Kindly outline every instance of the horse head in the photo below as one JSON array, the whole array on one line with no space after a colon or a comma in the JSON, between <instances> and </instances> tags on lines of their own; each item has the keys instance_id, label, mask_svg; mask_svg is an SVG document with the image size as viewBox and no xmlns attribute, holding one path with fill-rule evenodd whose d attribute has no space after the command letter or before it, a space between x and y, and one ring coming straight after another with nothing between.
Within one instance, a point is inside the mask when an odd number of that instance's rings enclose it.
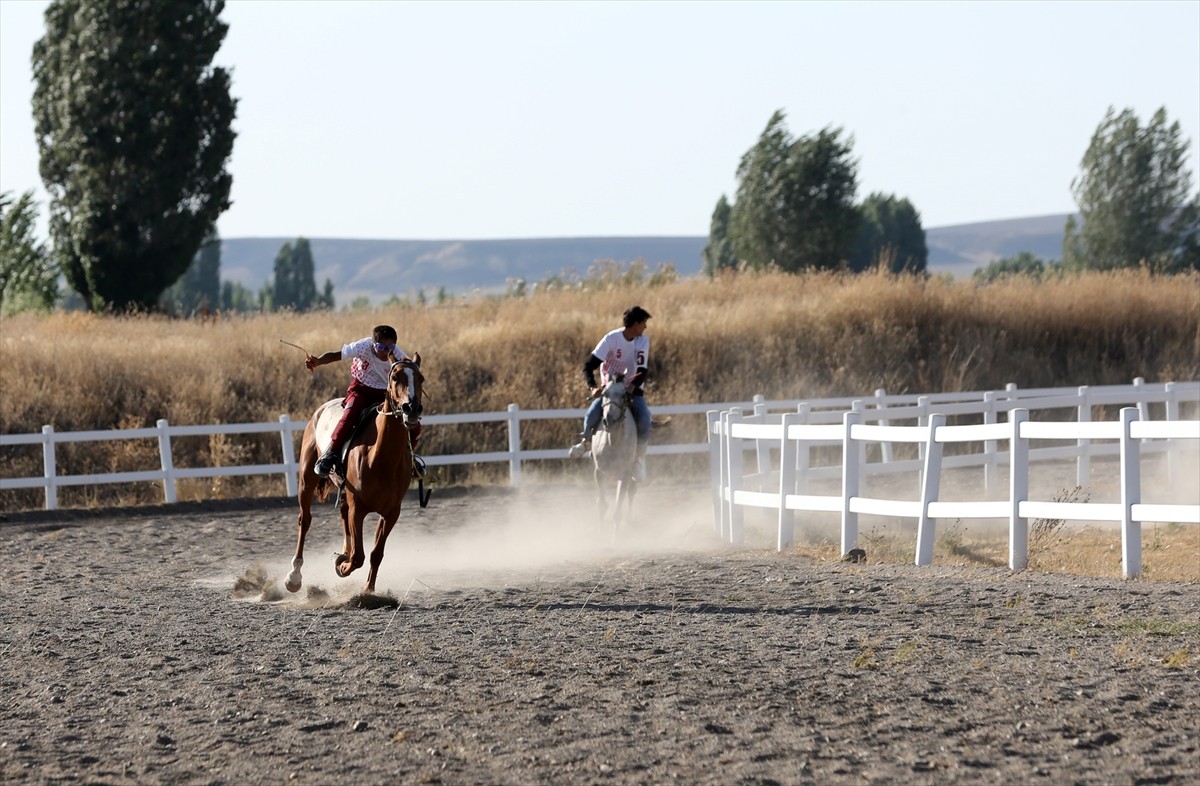
<instances>
[{"instance_id":1,"label":"horse head","mask_svg":"<svg viewBox=\"0 0 1200 786\"><path fill-rule=\"evenodd\" d=\"M389 372L389 382L387 390L388 408L391 414L401 414L406 423L412 423L420 419L423 409L422 400L424 378L420 370L421 355L417 353L411 358L403 358L392 363Z\"/></svg>"},{"instance_id":2,"label":"horse head","mask_svg":"<svg viewBox=\"0 0 1200 786\"><path fill-rule=\"evenodd\" d=\"M629 397L623 374L614 377L605 387L601 393L602 400L602 419L606 428L612 427L621 421L625 416Z\"/></svg>"}]
</instances>

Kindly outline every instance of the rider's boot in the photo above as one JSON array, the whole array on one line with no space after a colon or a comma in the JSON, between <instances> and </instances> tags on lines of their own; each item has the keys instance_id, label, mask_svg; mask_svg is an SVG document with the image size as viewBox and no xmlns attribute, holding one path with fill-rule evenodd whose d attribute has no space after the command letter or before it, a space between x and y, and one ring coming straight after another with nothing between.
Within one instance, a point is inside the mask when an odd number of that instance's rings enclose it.
<instances>
[{"instance_id":1,"label":"rider's boot","mask_svg":"<svg viewBox=\"0 0 1200 786\"><path fill-rule=\"evenodd\" d=\"M572 459L576 459L581 458L589 452L592 435L590 431L586 430L580 434L580 441L569 448L568 457Z\"/></svg>"},{"instance_id":2,"label":"rider's boot","mask_svg":"<svg viewBox=\"0 0 1200 786\"><path fill-rule=\"evenodd\" d=\"M327 478L337 462L337 453L331 448L321 455L318 459L315 465L314 470L318 477Z\"/></svg>"}]
</instances>

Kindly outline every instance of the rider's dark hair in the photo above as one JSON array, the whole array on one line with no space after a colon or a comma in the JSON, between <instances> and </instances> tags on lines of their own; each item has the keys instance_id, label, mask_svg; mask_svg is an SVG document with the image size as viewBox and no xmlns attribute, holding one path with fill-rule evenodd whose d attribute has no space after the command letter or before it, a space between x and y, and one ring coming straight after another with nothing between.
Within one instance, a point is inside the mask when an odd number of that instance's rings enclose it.
<instances>
[{"instance_id":1,"label":"rider's dark hair","mask_svg":"<svg viewBox=\"0 0 1200 786\"><path fill-rule=\"evenodd\" d=\"M626 328L630 327L635 324L646 321L652 317L646 310L639 306L635 305L624 312L623 319L623 323Z\"/></svg>"},{"instance_id":2,"label":"rider's dark hair","mask_svg":"<svg viewBox=\"0 0 1200 786\"><path fill-rule=\"evenodd\" d=\"M395 343L398 338L396 330L392 327L388 325L378 325L373 330L373 339L376 343L389 342Z\"/></svg>"}]
</instances>

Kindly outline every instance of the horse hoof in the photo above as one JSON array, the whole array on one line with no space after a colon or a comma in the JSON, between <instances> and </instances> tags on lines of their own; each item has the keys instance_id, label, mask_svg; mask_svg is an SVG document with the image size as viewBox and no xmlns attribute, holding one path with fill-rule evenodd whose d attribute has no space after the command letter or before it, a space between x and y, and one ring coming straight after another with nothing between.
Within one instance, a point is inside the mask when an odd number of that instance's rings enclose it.
<instances>
[{"instance_id":1,"label":"horse hoof","mask_svg":"<svg viewBox=\"0 0 1200 786\"><path fill-rule=\"evenodd\" d=\"M289 574L285 582L285 586L288 591L292 593L298 592L302 585L302 577L297 573Z\"/></svg>"}]
</instances>

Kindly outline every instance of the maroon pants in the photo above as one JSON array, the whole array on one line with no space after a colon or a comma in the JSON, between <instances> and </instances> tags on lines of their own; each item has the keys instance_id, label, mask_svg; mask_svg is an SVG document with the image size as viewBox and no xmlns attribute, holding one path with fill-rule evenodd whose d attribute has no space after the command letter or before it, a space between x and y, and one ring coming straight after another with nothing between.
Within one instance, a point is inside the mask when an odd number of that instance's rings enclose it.
<instances>
[{"instance_id":1,"label":"maroon pants","mask_svg":"<svg viewBox=\"0 0 1200 786\"><path fill-rule=\"evenodd\" d=\"M363 412L370 407L383 403L386 396L386 390L371 387L360 383L357 379L352 379L343 404L343 413L331 436L331 440L329 450L338 454L358 423Z\"/></svg>"}]
</instances>

